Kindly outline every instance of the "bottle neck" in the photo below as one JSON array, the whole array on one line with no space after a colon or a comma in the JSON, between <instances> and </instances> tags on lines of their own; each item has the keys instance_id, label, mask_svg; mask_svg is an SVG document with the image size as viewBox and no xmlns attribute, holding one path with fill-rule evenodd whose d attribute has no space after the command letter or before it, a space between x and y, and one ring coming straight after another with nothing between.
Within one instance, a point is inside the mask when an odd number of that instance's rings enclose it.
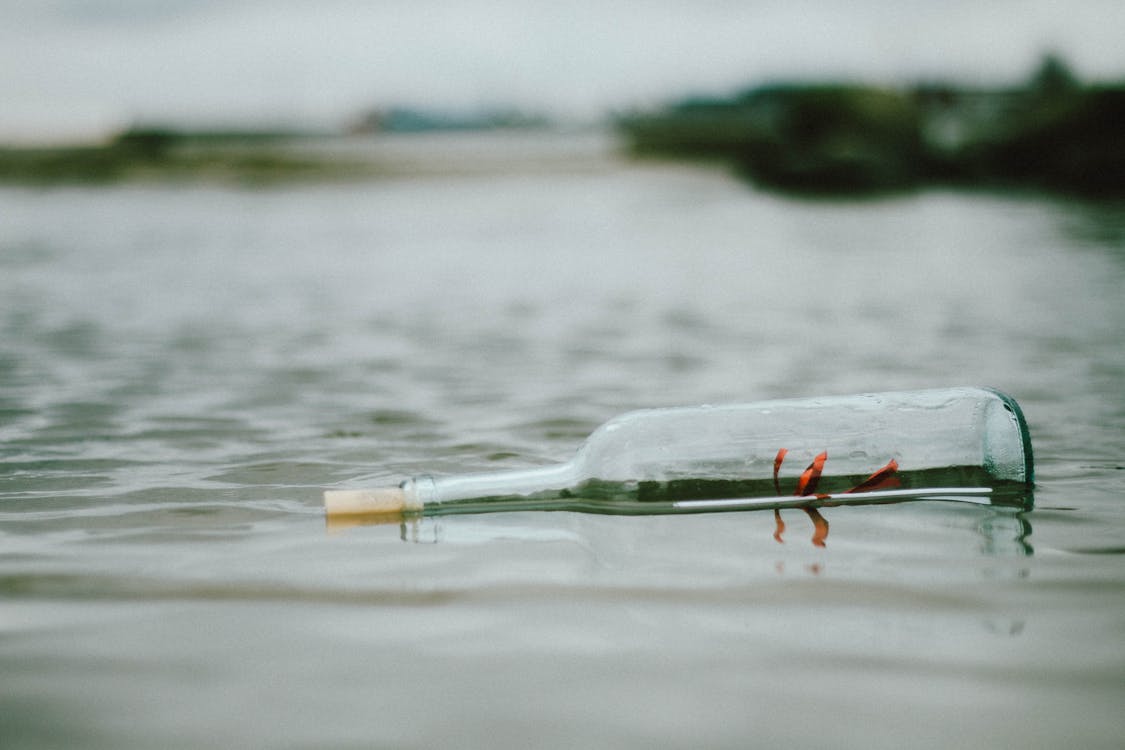
<instances>
[{"instance_id":1,"label":"bottle neck","mask_svg":"<svg viewBox=\"0 0 1125 750\"><path fill-rule=\"evenodd\" d=\"M437 477L426 475L417 476L404 483L403 488L417 508L467 500L504 497L529 497L546 493L556 493L574 486L578 480L573 462L530 469Z\"/></svg>"}]
</instances>

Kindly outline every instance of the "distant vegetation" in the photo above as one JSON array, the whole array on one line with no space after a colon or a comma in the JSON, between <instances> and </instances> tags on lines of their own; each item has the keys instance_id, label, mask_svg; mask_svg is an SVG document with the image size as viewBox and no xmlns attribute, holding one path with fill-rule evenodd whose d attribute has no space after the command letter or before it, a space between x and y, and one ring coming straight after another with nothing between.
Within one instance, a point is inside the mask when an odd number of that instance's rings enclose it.
<instances>
[{"instance_id":1,"label":"distant vegetation","mask_svg":"<svg viewBox=\"0 0 1125 750\"><path fill-rule=\"evenodd\" d=\"M1048 56L1026 85L1003 89L984 89L929 83L901 89L835 83L763 85L729 97L685 99L656 111L621 116L614 122L636 155L715 160L732 165L750 180L773 189L830 195L895 191L931 184L1042 189L1097 196L1125 196L1125 84L1092 86L1079 83L1061 60ZM202 179L261 184L285 181L364 178L391 173L396 167L328 149L301 146L310 134L266 131L194 131L165 127L133 127L98 145L30 148L0 147L0 181L29 184L94 183L139 179ZM505 109L464 113L386 107L361 114L345 130L353 136L427 132L531 129L549 126L546 118Z\"/></svg>"},{"instance_id":2,"label":"distant vegetation","mask_svg":"<svg viewBox=\"0 0 1125 750\"><path fill-rule=\"evenodd\" d=\"M717 159L733 164L751 180L769 187L798 192L828 194L889 191L929 184L1038 188L1094 195L1125 195L1125 86L1081 86L1057 58L1049 57L1026 86L992 91L931 84L900 90L853 85L771 85L752 89L730 98L684 100L661 111L621 117L617 123L635 154Z\"/></svg>"},{"instance_id":3,"label":"distant vegetation","mask_svg":"<svg viewBox=\"0 0 1125 750\"><path fill-rule=\"evenodd\" d=\"M348 131L354 134L404 133L498 130L505 129L532 129L546 127L551 123L546 117L511 109L502 109L462 112L412 108L408 107L391 107L383 109L373 109L364 113L349 126Z\"/></svg>"},{"instance_id":4,"label":"distant vegetation","mask_svg":"<svg viewBox=\"0 0 1125 750\"><path fill-rule=\"evenodd\" d=\"M324 177L349 173L348 166L318 157L297 155L283 146L301 138L301 134L257 131L182 131L166 128L133 128L120 133L104 145L28 148L0 148L0 181L36 184L71 183L94 183L151 177L168 178L207 178L250 183L263 183L298 178Z\"/></svg>"},{"instance_id":5,"label":"distant vegetation","mask_svg":"<svg viewBox=\"0 0 1125 750\"><path fill-rule=\"evenodd\" d=\"M298 180L354 179L384 175L397 167L382 165L369 158L353 158L318 147L305 148L317 137L343 136L343 132L310 133L277 131L195 130L148 126L130 128L111 137L106 143L63 147L0 147L0 181L25 184L100 183L142 179L227 181L242 184L265 184ZM411 133L543 128L549 124L546 119L509 110L462 114L402 108L368 112L346 127L346 134L356 136Z\"/></svg>"}]
</instances>

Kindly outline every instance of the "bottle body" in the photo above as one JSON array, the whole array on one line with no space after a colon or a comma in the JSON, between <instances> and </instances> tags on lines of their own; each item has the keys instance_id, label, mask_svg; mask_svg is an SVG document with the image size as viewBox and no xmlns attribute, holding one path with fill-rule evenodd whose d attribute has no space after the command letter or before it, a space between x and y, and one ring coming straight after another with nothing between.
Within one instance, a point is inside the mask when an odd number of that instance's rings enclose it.
<instances>
[{"instance_id":1,"label":"bottle body","mask_svg":"<svg viewBox=\"0 0 1125 750\"><path fill-rule=\"evenodd\" d=\"M613 513L695 512L750 507L776 507L853 502L890 502L921 497L968 500L1021 507L1030 504L1033 460L1027 426L1017 402L1000 392L981 388L951 388L930 390L769 401L735 405L642 410L622 415L597 428L567 464L526 470L447 477L418 476L402 484L406 510L442 513L544 508ZM807 472L815 472L815 488L801 482ZM883 471L876 483L872 474Z\"/></svg>"}]
</instances>

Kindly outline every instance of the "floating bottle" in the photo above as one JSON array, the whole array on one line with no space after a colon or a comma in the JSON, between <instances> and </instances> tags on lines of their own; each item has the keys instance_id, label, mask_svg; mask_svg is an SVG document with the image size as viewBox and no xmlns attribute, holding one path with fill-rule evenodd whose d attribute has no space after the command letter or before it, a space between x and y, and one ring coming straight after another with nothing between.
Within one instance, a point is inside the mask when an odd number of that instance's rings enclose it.
<instances>
[{"instance_id":1,"label":"floating bottle","mask_svg":"<svg viewBox=\"0 0 1125 750\"><path fill-rule=\"evenodd\" d=\"M951 500L1024 508L1031 506L1033 474L1032 448L1025 418L1014 399L994 389L966 387L770 401L732 405L650 409L622 414L595 430L568 463L527 469L451 476L416 475L395 487L366 490L328 490L324 500L328 516L402 516L525 510L558 510L637 515L901 502L908 500Z\"/></svg>"}]
</instances>

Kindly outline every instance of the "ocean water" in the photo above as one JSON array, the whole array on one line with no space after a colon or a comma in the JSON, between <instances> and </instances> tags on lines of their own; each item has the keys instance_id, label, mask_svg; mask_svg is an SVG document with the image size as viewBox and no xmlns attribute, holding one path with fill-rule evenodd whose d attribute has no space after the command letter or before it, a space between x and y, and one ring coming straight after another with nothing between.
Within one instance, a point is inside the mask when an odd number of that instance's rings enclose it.
<instances>
[{"instance_id":1,"label":"ocean water","mask_svg":"<svg viewBox=\"0 0 1125 750\"><path fill-rule=\"evenodd\" d=\"M621 160L605 137L544 134L509 142L495 135L405 138L350 147L400 166L382 180L261 187L203 183L0 189L0 739L6 748L833 747L1120 748L1125 732L1125 206L1043 196L931 191L865 200L807 200L757 191L719 168ZM1037 458L1036 508L1027 512L938 502L823 510L831 529L822 547L803 512L787 511L779 542L771 512L641 517L523 512L329 529L320 506L323 488L392 483L417 472L450 473L534 466L565 460L596 425L627 409L964 384L997 386L1024 406Z\"/></svg>"}]
</instances>

